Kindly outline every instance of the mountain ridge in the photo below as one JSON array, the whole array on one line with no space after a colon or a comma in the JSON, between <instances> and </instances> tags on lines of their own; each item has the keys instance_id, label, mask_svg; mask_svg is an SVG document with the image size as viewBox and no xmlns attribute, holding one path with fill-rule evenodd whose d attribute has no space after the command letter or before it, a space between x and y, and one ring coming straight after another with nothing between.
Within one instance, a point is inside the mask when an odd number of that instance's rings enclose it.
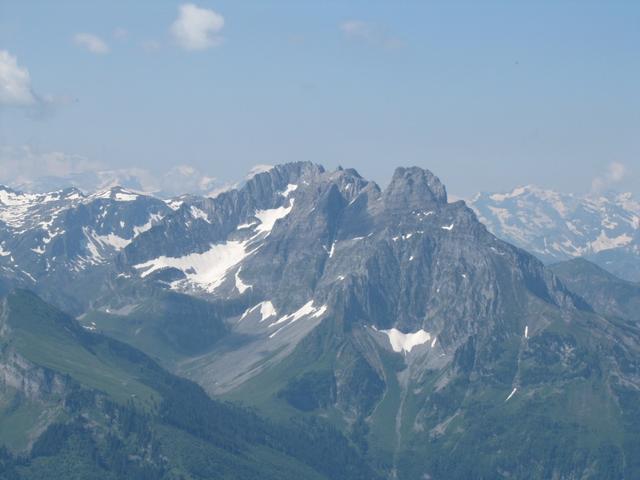
<instances>
[{"instance_id":1,"label":"mountain ridge","mask_svg":"<svg viewBox=\"0 0 640 480\"><path fill-rule=\"evenodd\" d=\"M431 172L417 167L397 168L385 189L348 168L329 171L308 161L277 166L254 175L240 187L211 198L187 197L111 256L106 269L93 271L100 287L85 298L78 319L83 327L137 346L168 369L201 385L210 395L240 401L275 419L324 418L349 438L363 456L392 478L492 478L496 475L581 478L589 472L633 472L635 467L620 460L635 455L634 399L639 398L640 366L634 359L640 348L639 326L622 322L565 285L561 278L531 254L494 236L463 201L449 202L444 184ZM484 449L470 448L487 438L492 439ZM456 445L464 445L465 456L455 457ZM549 445L532 453L525 445ZM554 448L569 452L558 457ZM607 435L597 434L607 424Z\"/></svg>"},{"instance_id":2,"label":"mountain ridge","mask_svg":"<svg viewBox=\"0 0 640 480\"><path fill-rule=\"evenodd\" d=\"M565 194L529 185L504 193L479 193L469 203L489 229L498 236L528 250L546 262L550 263L582 256L621 277L630 280L640 280L640 202L636 201L631 193L604 192L581 195Z\"/></svg>"}]
</instances>

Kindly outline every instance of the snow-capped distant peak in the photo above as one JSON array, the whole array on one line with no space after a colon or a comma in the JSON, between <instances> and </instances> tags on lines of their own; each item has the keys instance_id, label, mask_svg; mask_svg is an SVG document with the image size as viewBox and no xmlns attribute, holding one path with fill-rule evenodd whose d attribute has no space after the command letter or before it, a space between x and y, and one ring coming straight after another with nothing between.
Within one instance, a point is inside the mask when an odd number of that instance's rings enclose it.
<instances>
[{"instance_id":1,"label":"snow-capped distant peak","mask_svg":"<svg viewBox=\"0 0 640 480\"><path fill-rule=\"evenodd\" d=\"M489 198L494 201L498 202L502 202L502 201L520 196L528 192L538 190L530 185L525 185L527 186L522 186L514 188L511 192L505 193L496 193L490 194Z\"/></svg>"},{"instance_id":2,"label":"snow-capped distant peak","mask_svg":"<svg viewBox=\"0 0 640 480\"><path fill-rule=\"evenodd\" d=\"M98 192L94 194L89 196L89 198L94 199L109 199L117 201L124 202L135 201L142 194L120 187L112 187L112 188Z\"/></svg>"},{"instance_id":3,"label":"snow-capped distant peak","mask_svg":"<svg viewBox=\"0 0 640 480\"><path fill-rule=\"evenodd\" d=\"M640 204L631 193L591 193L580 195L561 193L529 185L517 188L508 193L484 193L476 195L469 203L483 223L497 236L535 254L545 261L558 261L579 256L588 256L595 259L594 255L613 250L627 252L619 259L628 258L640 262L639 250ZM624 267L621 263L617 273L624 276Z\"/></svg>"}]
</instances>

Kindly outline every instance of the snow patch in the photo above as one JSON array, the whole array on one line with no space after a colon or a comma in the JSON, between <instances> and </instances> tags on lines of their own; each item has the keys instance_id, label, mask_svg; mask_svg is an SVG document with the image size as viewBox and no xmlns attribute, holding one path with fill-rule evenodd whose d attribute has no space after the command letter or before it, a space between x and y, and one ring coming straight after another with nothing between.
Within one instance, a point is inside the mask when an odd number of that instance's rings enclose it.
<instances>
[{"instance_id":1,"label":"snow patch","mask_svg":"<svg viewBox=\"0 0 640 480\"><path fill-rule=\"evenodd\" d=\"M430 215L432 215L435 213L432 211L417 211L415 212L414 212L416 216L421 217L426 217Z\"/></svg>"},{"instance_id":2,"label":"snow patch","mask_svg":"<svg viewBox=\"0 0 640 480\"><path fill-rule=\"evenodd\" d=\"M103 258L98 249L98 246L100 246L100 242L94 237L95 233L89 230L85 227L83 227L83 233L87 240L87 248L89 252L89 257L83 260L83 264L85 260L92 264L97 264L102 262Z\"/></svg>"},{"instance_id":3,"label":"snow patch","mask_svg":"<svg viewBox=\"0 0 640 480\"><path fill-rule=\"evenodd\" d=\"M85 329L91 331L95 331L97 330L97 326L95 322L91 321L90 324L86 325L80 325Z\"/></svg>"},{"instance_id":4,"label":"snow patch","mask_svg":"<svg viewBox=\"0 0 640 480\"><path fill-rule=\"evenodd\" d=\"M140 276L143 278L156 271L166 268L175 268L183 271L188 280L210 292L214 291L223 281L227 272L245 258L249 253L246 248L248 241L243 242L237 241L229 241L224 243L211 245L210 249L201 253L193 253L180 257L171 257L163 256L135 265L134 268L141 271Z\"/></svg>"},{"instance_id":5,"label":"snow patch","mask_svg":"<svg viewBox=\"0 0 640 480\"><path fill-rule=\"evenodd\" d=\"M138 198L138 195L127 191L122 190L124 191L120 191L115 194L114 199L117 201L125 202L134 201Z\"/></svg>"},{"instance_id":6,"label":"snow patch","mask_svg":"<svg viewBox=\"0 0 640 480\"><path fill-rule=\"evenodd\" d=\"M261 319L260 322L261 322L273 316L277 316L277 312L274 306L271 301L264 301L259 304L260 308Z\"/></svg>"},{"instance_id":7,"label":"snow patch","mask_svg":"<svg viewBox=\"0 0 640 480\"><path fill-rule=\"evenodd\" d=\"M510 394L508 396L505 401L506 402L513 397L513 395L517 392L517 388L515 387L514 387Z\"/></svg>"},{"instance_id":8,"label":"snow patch","mask_svg":"<svg viewBox=\"0 0 640 480\"><path fill-rule=\"evenodd\" d=\"M257 224L259 222L253 222L249 223L245 223L237 226L237 230L239 230L249 228Z\"/></svg>"},{"instance_id":9,"label":"snow patch","mask_svg":"<svg viewBox=\"0 0 640 480\"><path fill-rule=\"evenodd\" d=\"M259 321L262 322L268 318L272 317L277 315L277 311L271 301L264 301L252 307L251 307L244 312L240 319L241 320L245 318L250 314L259 308L261 317Z\"/></svg>"},{"instance_id":10,"label":"snow patch","mask_svg":"<svg viewBox=\"0 0 640 480\"><path fill-rule=\"evenodd\" d=\"M140 196L133 192L124 189L114 188L99 192L98 192L90 196L90 199L113 199L117 201L123 202L127 202L134 201Z\"/></svg>"},{"instance_id":11,"label":"snow patch","mask_svg":"<svg viewBox=\"0 0 640 480\"><path fill-rule=\"evenodd\" d=\"M181 207L184 202L181 200L171 199L166 201L165 200L166 205L171 209L175 211L176 211Z\"/></svg>"},{"instance_id":12,"label":"snow patch","mask_svg":"<svg viewBox=\"0 0 640 480\"><path fill-rule=\"evenodd\" d=\"M259 220L260 224L256 227L255 231L258 233L266 232L268 234L271 232L277 220L284 218L290 213L293 207L294 199L291 199L289 206L284 206L272 209L260 210L256 212L255 217Z\"/></svg>"},{"instance_id":13,"label":"snow patch","mask_svg":"<svg viewBox=\"0 0 640 480\"><path fill-rule=\"evenodd\" d=\"M318 317L324 314L327 309L327 305L323 305L319 308L316 308L315 309L313 299L305 304L296 311L290 314L284 316L269 325L269 328L285 322L293 323L303 317L309 316L313 318Z\"/></svg>"},{"instance_id":14,"label":"snow patch","mask_svg":"<svg viewBox=\"0 0 640 480\"><path fill-rule=\"evenodd\" d=\"M13 228L18 228L24 225L26 219L31 208L36 207L39 198L36 194L24 194L16 192L4 190L0 188L0 216L0 220Z\"/></svg>"},{"instance_id":15,"label":"snow patch","mask_svg":"<svg viewBox=\"0 0 640 480\"><path fill-rule=\"evenodd\" d=\"M241 270L241 268L239 268L235 274L235 286L239 293L241 294L248 289L252 288L252 286L250 285L244 284L239 275Z\"/></svg>"},{"instance_id":16,"label":"snow patch","mask_svg":"<svg viewBox=\"0 0 640 480\"><path fill-rule=\"evenodd\" d=\"M596 253L600 251L628 245L632 241L632 237L625 233L613 238L608 237L603 229L597 239L590 244L592 251Z\"/></svg>"},{"instance_id":17,"label":"snow patch","mask_svg":"<svg viewBox=\"0 0 640 480\"><path fill-rule=\"evenodd\" d=\"M280 195L287 197L298 188L298 185L294 184L288 184L286 188L283 192L280 192Z\"/></svg>"},{"instance_id":18,"label":"snow patch","mask_svg":"<svg viewBox=\"0 0 640 480\"><path fill-rule=\"evenodd\" d=\"M431 340L432 340L431 334L422 329L412 333L404 333L395 328L383 330L378 330L373 326L374 330L386 334L389 340L392 348L395 352L402 352L409 353L415 346L424 344ZM432 346L435 345L436 338L434 337L432 342Z\"/></svg>"},{"instance_id":19,"label":"snow patch","mask_svg":"<svg viewBox=\"0 0 640 480\"><path fill-rule=\"evenodd\" d=\"M94 232L90 235L103 246L107 246L112 248L116 250L120 250L124 248L129 244L131 240L123 238L110 232L108 235L98 235Z\"/></svg>"},{"instance_id":20,"label":"snow patch","mask_svg":"<svg viewBox=\"0 0 640 480\"><path fill-rule=\"evenodd\" d=\"M453 229L454 225L453 223L447 226L442 226L441 228L444 230L451 231Z\"/></svg>"},{"instance_id":21,"label":"snow patch","mask_svg":"<svg viewBox=\"0 0 640 480\"><path fill-rule=\"evenodd\" d=\"M149 230L160 221L164 217L158 213L151 213L148 220L145 224L138 226L133 226L134 237L135 237Z\"/></svg>"},{"instance_id":22,"label":"snow patch","mask_svg":"<svg viewBox=\"0 0 640 480\"><path fill-rule=\"evenodd\" d=\"M201 219L207 222L207 223L211 223L209 221L208 214L202 210L195 206L191 206L190 209L190 213L193 219Z\"/></svg>"},{"instance_id":23,"label":"snow patch","mask_svg":"<svg viewBox=\"0 0 640 480\"><path fill-rule=\"evenodd\" d=\"M92 195L91 196L92 199L110 199L111 197L111 190L103 190L105 191L98 192Z\"/></svg>"}]
</instances>

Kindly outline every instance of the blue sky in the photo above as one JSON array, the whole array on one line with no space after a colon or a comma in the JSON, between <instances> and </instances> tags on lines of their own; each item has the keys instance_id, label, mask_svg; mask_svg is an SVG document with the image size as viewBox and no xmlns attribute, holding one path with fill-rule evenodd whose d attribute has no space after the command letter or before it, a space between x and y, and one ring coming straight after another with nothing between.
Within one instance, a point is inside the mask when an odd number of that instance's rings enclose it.
<instances>
[{"instance_id":1,"label":"blue sky","mask_svg":"<svg viewBox=\"0 0 640 480\"><path fill-rule=\"evenodd\" d=\"M31 164L53 152L68 160L65 169L140 167L159 174L176 165L189 165L224 182L240 178L254 165L309 159L329 167L349 166L384 184L397 165L417 165L433 170L456 195L470 195L477 191L502 190L529 183L579 193L596 185L637 191L640 179L640 2L632 1L303 1L196 1L187 14L184 3L169 1L0 1L0 49L8 66L0 67L0 81L13 81L14 89L0 94L0 167L15 170L20 153L27 147ZM28 71L26 98L14 88Z\"/></svg>"}]
</instances>

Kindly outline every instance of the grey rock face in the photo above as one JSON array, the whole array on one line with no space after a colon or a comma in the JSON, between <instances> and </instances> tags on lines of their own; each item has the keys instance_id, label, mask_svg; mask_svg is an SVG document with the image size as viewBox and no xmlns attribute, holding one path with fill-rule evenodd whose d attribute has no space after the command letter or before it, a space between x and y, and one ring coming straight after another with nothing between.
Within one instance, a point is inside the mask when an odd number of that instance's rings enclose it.
<instances>
[{"instance_id":1,"label":"grey rock face","mask_svg":"<svg viewBox=\"0 0 640 480\"><path fill-rule=\"evenodd\" d=\"M43 401L54 395L61 395L67 387L67 381L62 375L32 363L16 352L7 340L11 334L11 329L7 321L8 310L6 301L4 298L0 304L0 392L5 392L9 389L14 389L30 401Z\"/></svg>"},{"instance_id":2,"label":"grey rock face","mask_svg":"<svg viewBox=\"0 0 640 480\"><path fill-rule=\"evenodd\" d=\"M3 361L0 364L0 389L13 388L30 400L42 400L56 394L61 394L65 391L66 385L65 379L61 376L51 371L32 364L19 355L14 352L5 353Z\"/></svg>"},{"instance_id":3,"label":"grey rock face","mask_svg":"<svg viewBox=\"0 0 640 480\"><path fill-rule=\"evenodd\" d=\"M408 207L412 207L418 205L424 207L447 204L447 196L445 187L435 175L429 171L416 167L411 168L397 168L394 173L391 181L384 193L384 202L387 210L392 211L396 210L403 211Z\"/></svg>"},{"instance_id":4,"label":"grey rock face","mask_svg":"<svg viewBox=\"0 0 640 480\"><path fill-rule=\"evenodd\" d=\"M214 348L209 360L199 359L184 370L214 392L228 391L281 360L317 325L318 319L337 322L339 335L361 330L370 338L389 349L388 339L373 330L397 329L404 334L424 330L443 352L454 351L471 336L496 331L502 336L521 335L528 321L542 327L547 322L522 315L536 303L559 309L590 310L584 301L567 290L536 258L492 236L463 202L447 203L445 186L429 171L415 168L398 168L385 191L350 170L327 172L313 164L289 164L258 175L239 190L226 192L213 199L192 199L128 245L117 260L124 276L200 296L225 308L231 331L242 332L242 354L247 362L228 363L234 354L222 342L223 355ZM260 315L261 305L268 305L275 313L267 319ZM263 216L264 211L279 217L274 221ZM261 364L249 372L247 363ZM272 358L268 352L280 352ZM216 268L226 262L226 269ZM435 356L430 361L441 363Z\"/></svg>"}]
</instances>

